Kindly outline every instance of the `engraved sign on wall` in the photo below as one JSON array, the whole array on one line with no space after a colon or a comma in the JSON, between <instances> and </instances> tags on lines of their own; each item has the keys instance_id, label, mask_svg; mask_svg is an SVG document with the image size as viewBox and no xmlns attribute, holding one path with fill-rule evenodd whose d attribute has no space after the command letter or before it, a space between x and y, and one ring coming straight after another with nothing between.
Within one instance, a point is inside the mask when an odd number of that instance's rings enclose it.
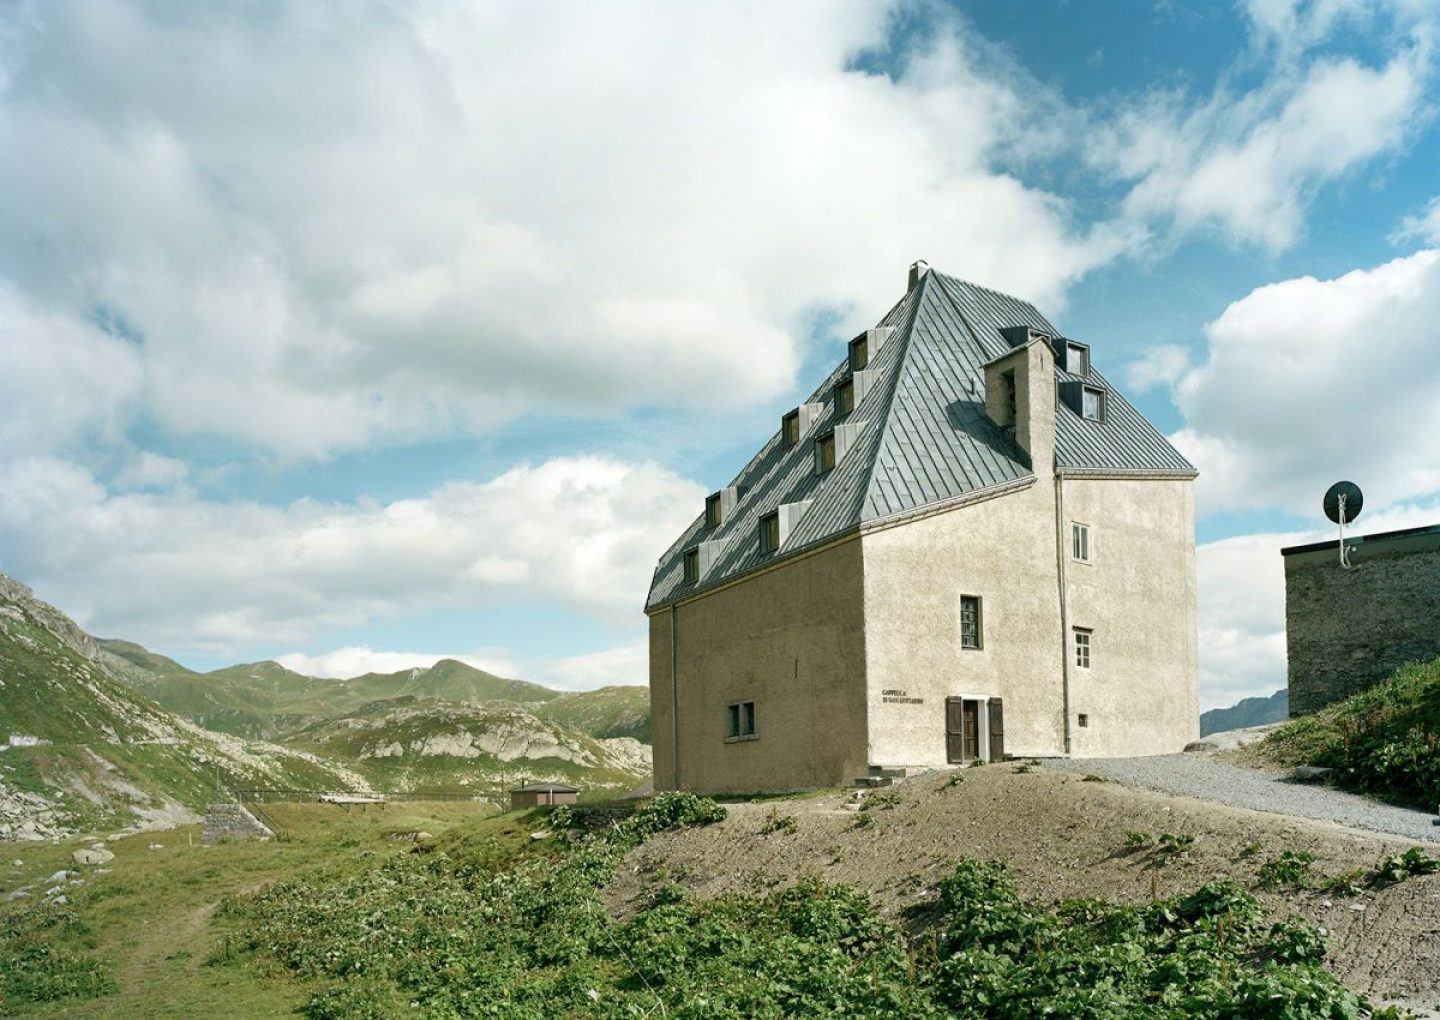
<instances>
[{"instance_id":1,"label":"engraved sign on wall","mask_svg":"<svg viewBox=\"0 0 1440 1020\"><path fill-rule=\"evenodd\" d=\"M923 698L909 696L907 691L902 689L883 689L882 692L882 703L905 704L924 704Z\"/></svg>"}]
</instances>

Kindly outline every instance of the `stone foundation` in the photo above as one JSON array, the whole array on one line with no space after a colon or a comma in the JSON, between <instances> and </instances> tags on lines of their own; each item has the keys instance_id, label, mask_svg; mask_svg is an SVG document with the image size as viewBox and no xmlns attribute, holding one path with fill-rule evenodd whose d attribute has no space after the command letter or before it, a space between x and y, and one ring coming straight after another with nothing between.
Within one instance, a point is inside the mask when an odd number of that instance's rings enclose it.
<instances>
[{"instance_id":1,"label":"stone foundation","mask_svg":"<svg viewBox=\"0 0 1440 1020\"><path fill-rule=\"evenodd\" d=\"M202 833L202 842L208 844L226 840L270 839L274 833L242 805L237 803L210 804L206 810Z\"/></svg>"}]
</instances>

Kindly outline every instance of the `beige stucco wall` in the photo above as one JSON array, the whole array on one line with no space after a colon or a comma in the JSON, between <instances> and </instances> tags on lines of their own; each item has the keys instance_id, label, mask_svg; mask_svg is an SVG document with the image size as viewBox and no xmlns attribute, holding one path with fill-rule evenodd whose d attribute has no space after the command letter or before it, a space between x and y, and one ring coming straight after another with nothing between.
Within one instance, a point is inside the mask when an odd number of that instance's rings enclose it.
<instances>
[{"instance_id":1,"label":"beige stucco wall","mask_svg":"<svg viewBox=\"0 0 1440 1020\"><path fill-rule=\"evenodd\" d=\"M1093 629L1092 667L1071 670L1072 719L1085 712L1089 726L1073 729L1072 753L1077 757L1146 755L1177 752L1198 736L1193 483L1187 480L1065 479L1062 494L1068 541L1069 521L1088 523L1091 529L1091 563L1080 563L1068 555L1066 567L1070 625Z\"/></svg>"},{"instance_id":2,"label":"beige stucco wall","mask_svg":"<svg viewBox=\"0 0 1440 1020\"><path fill-rule=\"evenodd\" d=\"M1052 483L1043 479L1020 491L864 535L870 761L885 766L942 766L946 763L945 698L966 695L1004 698L1006 753L1055 756L1063 753L1060 629ZM960 648L959 609L961 595L979 595L982 600L982 649ZM921 703L886 701L884 692L898 690Z\"/></svg>"},{"instance_id":3,"label":"beige stucco wall","mask_svg":"<svg viewBox=\"0 0 1440 1020\"><path fill-rule=\"evenodd\" d=\"M679 605L675 611L678 706L679 787L700 792L746 792L849 784L866 773L865 698L865 655L861 545L858 538L780 565L769 571ZM673 789L675 776L671 747L671 614L668 609L650 617L650 662L655 788ZM758 738L726 743L727 705L741 701L756 702Z\"/></svg>"}]
</instances>

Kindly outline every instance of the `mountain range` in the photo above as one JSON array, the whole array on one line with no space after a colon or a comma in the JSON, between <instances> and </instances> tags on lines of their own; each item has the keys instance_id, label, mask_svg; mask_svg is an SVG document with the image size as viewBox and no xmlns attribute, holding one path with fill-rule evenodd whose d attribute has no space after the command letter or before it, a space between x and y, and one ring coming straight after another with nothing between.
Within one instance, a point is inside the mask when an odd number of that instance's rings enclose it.
<instances>
[{"instance_id":1,"label":"mountain range","mask_svg":"<svg viewBox=\"0 0 1440 1020\"><path fill-rule=\"evenodd\" d=\"M35 838L125 826L158 826L192 820L205 803L241 789L421 791L463 789L493 797L506 784L522 778L568 780L586 787L621 791L650 776L647 688L617 686L582 692L560 692L533 683L498 677L453 659L429 667L341 680L304 676L273 662L248 663L201 674L131 641L96 639L19 583L0 573L0 838Z\"/></svg>"},{"instance_id":2,"label":"mountain range","mask_svg":"<svg viewBox=\"0 0 1440 1020\"><path fill-rule=\"evenodd\" d=\"M1288 706L1288 689L1281 689L1267 698L1253 697L1243 699L1231 707L1212 709L1200 715L1200 735L1204 737L1209 734L1285 721L1289 717Z\"/></svg>"}]
</instances>

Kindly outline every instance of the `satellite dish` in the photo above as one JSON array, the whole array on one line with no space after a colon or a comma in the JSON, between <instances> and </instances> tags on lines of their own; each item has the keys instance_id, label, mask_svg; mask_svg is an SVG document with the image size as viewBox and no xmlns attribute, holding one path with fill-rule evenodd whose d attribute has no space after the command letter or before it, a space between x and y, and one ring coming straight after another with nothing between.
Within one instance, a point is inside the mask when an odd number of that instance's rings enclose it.
<instances>
[{"instance_id":1,"label":"satellite dish","mask_svg":"<svg viewBox=\"0 0 1440 1020\"><path fill-rule=\"evenodd\" d=\"M1328 519L1333 523L1342 525L1354 521L1359 515L1363 506L1363 494L1358 486L1349 481L1341 481L1332 485L1325 494L1323 501L1323 509Z\"/></svg>"},{"instance_id":2,"label":"satellite dish","mask_svg":"<svg viewBox=\"0 0 1440 1020\"><path fill-rule=\"evenodd\" d=\"M1357 485L1348 481L1341 481L1332 485L1327 491L1323 500L1323 509L1328 519L1339 526L1339 537L1338 545L1341 567L1347 570L1351 568L1350 553L1354 551L1354 546L1347 547L1345 543L1345 526L1359 516L1363 505L1363 494Z\"/></svg>"}]
</instances>

